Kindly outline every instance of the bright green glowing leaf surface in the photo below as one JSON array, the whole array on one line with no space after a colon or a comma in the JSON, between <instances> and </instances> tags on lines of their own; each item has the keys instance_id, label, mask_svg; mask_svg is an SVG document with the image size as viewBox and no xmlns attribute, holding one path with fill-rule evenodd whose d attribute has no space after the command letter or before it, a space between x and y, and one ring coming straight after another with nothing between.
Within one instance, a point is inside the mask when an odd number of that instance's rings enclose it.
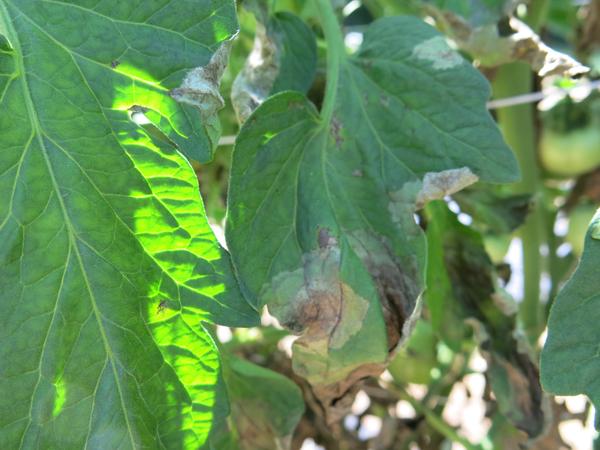
<instances>
[{"instance_id":1,"label":"bright green glowing leaf surface","mask_svg":"<svg viewBox=\"0 0 600 450\"><path fill-rule=\"evenodd\" d=\"M234 4L228 1L0 0L0 115L0 305L0 448L91 448L199 448L206 440L213 420L227 412L219 382L219 359L212 339L202 327L201 320L233 325L255 324L257 314L241 297L226 254L218 245L206 221L195 174L179 150L199 160L209 160L211 149L197 109L176 103L169 95L191 68L207 64L220 43L236 31ZM129 109L136 106L150 110L176 148L156 144L129 118Z\"/></svg>"},{"instance_id":2,"label":"bright green glowing leaf surface","mask_svg":"<svg viewBox=\"0 0 600 450\"><path fill-rule=\"evenodd\" d=\"M260 306L264 304L286 327L303 334L294 347L294 369L310 380L327 409L357 380L382 370L390 351L405 334L403 328L410 322L422 288L426 253L424 237L413 218L413 212L430 199L442 197L479 179L505 183L518 177L517 164L484 106L489 94L488 85L480 74L449 47L436 31L416 18L396 17L377 21L366 30L362 47L353 57L343 57L332 120L323 119L313 105L300 93L281 93L264 102L246 122L238 138L234 154L230 190L227 238L241 278Z\"/></svg>"},{"instance_id":3,"label":"bright green glowing leaf surface","mask_svg":"<svg viewBox=\"0 0 600 450\"><path fill-rule=\"evenodd\" d=\"M600 243L598 231L600 227L600 210L593 218L587 233L583 254L580 263L572 277L558 295L552 307L548 323L548 336L541 355L541 382L546 391L559 395L571 395L586 394L598 409L600 406L600 330L598 326L600 319L600 279L598 270L600 266ZM595 427L599 427L598 414Z\"/></svg>"}]
</instances>

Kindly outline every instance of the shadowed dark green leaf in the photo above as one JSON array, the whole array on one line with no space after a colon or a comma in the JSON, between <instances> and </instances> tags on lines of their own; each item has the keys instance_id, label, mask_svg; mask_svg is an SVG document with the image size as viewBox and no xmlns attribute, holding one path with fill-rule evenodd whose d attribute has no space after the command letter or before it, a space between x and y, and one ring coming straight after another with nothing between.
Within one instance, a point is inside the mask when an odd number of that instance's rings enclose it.
<instances>
[{"instance_id":1,"label":"shadowed dark green leaf","mask_svg":"<svg viewBox=\"0 0 600 450\"><path fill-rule=\"evenodd\" d=\"M207 64L220 44L237 30L233 2L141 1L79 1L0 0L0 31L6 35L13 51L0 50L0 247L0 361L0 448L165 448L198 448L206 441L213 422L228 412L219 379L220 365L214 343L199 322L203 320L233 325L256 324L257 314L241 297L227 254L218 245L206 221L195 174L177 148L155 145L148 135L130 119L130 108L141 107L152 111L169 125L162 130L177 146L183 141L201 159L210 157L198 111L178 104L169 94L192 68Z\"/></svg>"},{"instance_id":2,"label":"shadowed dark green leaf","mask_svg":"<svg viewBox=\"0 0 600 450\"><path fill-rule=\"evenodd\" d=\"M293 433L304 412L304 403L301 390L293 381L278 373L232 355L224 361L224 377L227 384L232 413L229 422L229 427L210 439L214 449L269 450L290 448Z\"/></svg>"},{"instance_id":3,"label":"shadowed dark green leaf","mask_svg":"<svg viewBox=\"0 0 600 450\"><path fill-rule=\"evenodd\" d=\"M258 306L265 304L284 326L303 335L294 346L294 368L312 383L327 410L359 379L382 371L389 353L407 333L423 286L426 251L424 237L412 216L415 210L429 200L449 194L479 179L495 182L509 182L518 176L517 164L484 106L490 92L484 77L447 46L443 36L416 18L397 17L380 20L366 29L363 45L354 56L342 58L338 88L331 119L324 119L305 97L296 93L279 93L262 104L244 124L234 151L228 215L227 238L239 273Z\"/></svg>"},{"instance_id":4,"label":"shadowed dark green leaf","mask_svg":"<svg viewBox=\"0 0 600 450\"><path fill-rule=\"evenodd\" d=\"M475 225L479 230L496 234L503 234L510 233L523 224L531 206L531 195L525 194L504 194L494 186L482 184L472 188L464 190L453 195L453 199L459 204L461 211L470 215L475 220Z\"/></svg>"},{"instance_id":5,"label":"shadowed dark green leaf","mask_svg":"<svg viewBox=\"0 0 600 450\"><path fill-rule=\"evenodd\" d=\"M584 250L580 263L572 277L559 293L551 309L548 324L548 336L541 355L541 379L544 389L557 395L571 395L586 394L596 407L600 407L600 335L598 330L600 293L600 279L598 272L600 265L600 213L597 212L591 223L586 236ZM596 418L596 428L600 428L600 421Z\"/></svg>"},{"instance_id":6,"label":"shadowed dark green leaf","mask_svg":"<svg viewBox=\"0 0 600 450\"><path fill-rule=\"evenodd\" d=\"M484 249L481 237L476 231L461 224L445 203L440 201L427 206L428 220L427 236L429 245L428 272L427 284L432 287L425 292L434 330L454 349L459 348L472 327L481 352L488 364L488 377L500 412L513 424L531 437L539 436L544 429L546 417L543 396L538 378L538 370L531 358L524 343L519 340L516 322L516 304L496 286L492 264Z\"/></svg>"}]
</instances>

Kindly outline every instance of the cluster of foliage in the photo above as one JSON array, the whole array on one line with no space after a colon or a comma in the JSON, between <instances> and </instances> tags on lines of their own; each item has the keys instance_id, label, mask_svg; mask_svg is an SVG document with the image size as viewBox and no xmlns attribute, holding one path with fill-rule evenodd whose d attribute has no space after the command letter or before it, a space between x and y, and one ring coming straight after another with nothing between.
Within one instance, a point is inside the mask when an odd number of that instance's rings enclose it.
<instances>
[{"instance_id":1,"label":"cluster of foliage","mask_svg":"<svg viewBox=\"0 0 600 450\"><path fill-rule=\"evenodd\" d=\"M490 115L487 99L518 96L548 83L570 88L575 78L600 76L600 0L581 5L561 0L275 0L55 0L0 0L0 427L1 449L301 449L308 438L328 449L438 449L455 442L469 449L562 448L559 421L587 416L570 412L553 396L583 394L600 406L600 337L595 318L600 298L600 215L587 227L600 196L600 100L595 93L503 108ZM475 374L484 379L482 437L473 443L443 417L450 393ZM380 432L366 436L366 421L377 418ZM518 302L510 296L517 279L522 281ZM357 392L367 406L357 407Z\"/></svg>"}]
</instances>

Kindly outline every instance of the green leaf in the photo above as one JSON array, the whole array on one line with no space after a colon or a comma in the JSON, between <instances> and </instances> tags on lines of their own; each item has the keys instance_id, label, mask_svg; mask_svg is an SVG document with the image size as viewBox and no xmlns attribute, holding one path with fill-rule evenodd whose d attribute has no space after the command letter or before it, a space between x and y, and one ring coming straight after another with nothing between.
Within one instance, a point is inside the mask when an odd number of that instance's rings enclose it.
<instances>
[{"instance_id":1,"label":"green leaf","mask_svg":"<svg viewBox=\"0 0 600 450\"><path fill-rule=\"evenodd\" d=\"M388 370L393 377L395 382L403 384L407 383L428 384L432 382L431 370L436 367L437 363L436 347L437 341L435 334L430 323L423 320L418 320L415 325L414 329L406 344L391 361Z\"/></svg>"},{"instance_id":2,"label":"green leaf","mask_svg":"<svg viewBox=\"0 0 600 450\"><path fill-rule=\"evenodd\" d=\"M216 49L236 31L234 3L224 1L205 8L185 1L74 1L0 0L0 29L10 41L12 52L0 51L0 191L5 194L0 202L0 300L4 313L0 321L0 448L198 448L207 440L212 424L227 412L216 346L199 321L210 321L233 325L256 324L258 314L241 298L228 256L218 245L206 221L195 175L178 144L196 146L198 158L208 158L211 150L200 130L200 113L176 102L169 94L196 65L209 64ZM151 110L171 127L162 131L178 146L155 145L145 131L130 120L130 110L135 107Z\"/></svg>"},{"instance_id":3,"label":"green leaf","mask_svg":"<svg viewBox=\"0 0 600 450\"><path fill-rule=\"evenodd\" d=\"M224 374L228 389L232 412L229 429L225 430L212 441L215 449L235 448L245 450L261 450L284 449L290 447L292 435L304 412L304 403L301 390L293 381L278 373L231 355L224 361Z\"/></svg>"},{"instance_id":4,"label":"green leaf","mask_svg":"<svg viewBox=\"0 0 600 450\"><path fill-rule=\"evenodd\" d=\"M600 280L598 276L598 269L600 262L600 214L598 211L592 220L586 236L582 258L574 274L559 293L551 309L548 324L548 336L541 355L541 380L545 391L559 395L571 395L586 394L596 407L600 406L600 384L598 383L600 371L600 362L598 350L600 343L600 336L598 332L598 303L600 299ZM600 423L596 418L596 428L600 428Z\"/></svg>"},{"instance_id":5,"label":"green leaf","mask_svg":"<svg viewBox=\"0 0 600 450\"><path fill-rule=\"evenodd\" d=\"M311 85L315 75L317 61L316 38L311 29L297 16L288 12L269 13L266 1L260 0L249 3L257 19L254 45L242 71L237 76L232 87L231 99L240 123L244 122L256 107L262 103L268 96L286 90L295 90L306 94Z\"/></svg>"},{"instance_id":6,"label":"green leaf","mask_svg":"<svg viewBox=\"0 0 600 450\"><path fill-rule=\"evenodd\" d=\"M433 328L450 347L459 350L467 331L467 325L472 327L481 352L488 364L488 378L500 412L518 428L526 432L530 438L539 436L544 429L546 418L544 400L538 378L538 370L517 330L516 319L517 304L496 286L493 266L485 251L481 237L476 231L461 224L443 202L432 202L427 208L429 221L427 231L429 247L428 270L428 284L433 288L426 290L426 300L430 311Z\"/></svg>"},{"instance_id":7,"label":"green leaf","mask_svg":"<svg viewBox=\"0 0 600 450\"><path fill-rule=\"evenodd\" d=\"M494 234L503 234L510 233L524 223L531 206L531 195L525 194L507 194L503 192L495 186L482 184L466 190L457 193L452 197L459 205L462 212L469 214L475 221L475 226L482 231L488 232Z\"/></svg>"},{"instance_id":8,"label":"green leaf","mask_svg":"<svg viewBox=\"0 0 600 450\"><path fill-rule=\"evenodd\" d=\"M303 335L294 346L294 369L312 383L327 409L360 378L382 371L390 349L394 349L410 328L422 288L426 253L424 236L412 218L415 209L431 199L450 194L480 178L492 182L509 182L518 176L517 164L484 106L490 89L481 75L447 46L445 40L432 28L416 18L396 17L380 20L367 28L361 49L351 57L343 56L331 118L322 117L303 95L288 92L275 95L260 106L242 127L234 152L230 189L227 237L239 273L258 306L265 304L284 326Z\"/></svg>"}]
</instances>

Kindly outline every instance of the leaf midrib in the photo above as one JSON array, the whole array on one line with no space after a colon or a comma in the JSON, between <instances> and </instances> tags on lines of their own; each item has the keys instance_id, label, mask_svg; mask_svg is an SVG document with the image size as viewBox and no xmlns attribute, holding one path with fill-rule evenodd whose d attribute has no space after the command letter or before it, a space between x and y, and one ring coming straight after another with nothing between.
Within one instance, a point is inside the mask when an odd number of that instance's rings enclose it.
<instances>
[{"instance_id":1,"label":"leaf midrib","mask_svg":"<svg viewBox=\"0 0 600 450\"><path fill-rule=\"evenodd\" d=\"M86 78L75 58L75 55L96 64L101 64L78 53L65 46L42 28L27 15L21 12L22 17L35 27L49 39L69 55L74 65L81 76L83 82L96 102L98 107L107 123L109 122L104 109ZM114 213L117 220L135 236L135 231L123 221L114 209L112 205L106 198L105 194L101 192L85 170L80 165L65 149L46 134L42 132L40 126L40 133L42 134L62 151L64 155L78 167L94 189L102 198L106 200L108 205ZM200 295L207 296L199 292L194 288L173 278L170 273L166 270L158 259L153 254L146 252L156 265L177 285ZM137 78L128 74L123 74L135 81L139 81L164 91L168 91L166 89L155 85L145 80ZM162 199L152 194L152 196L172 214L167 206ZM118 143L118 137L114 134L114 130L110 127L112 135ZM212 301L220 303L216 298L210 297ZM89 247L94 248L79 238L79 240L83 242ZM244 300L252 305L244 296ZM175 216L175 220L179 223L179 221ZM54 3L63 3L59 2L51 2ZM2 2L7 0L0 0Z\"/></svg>"},{"instance_id":2,"label":"leaf midrib","mask_svg":"<svg viewBox=\"0 0 600 450\"><path fill-rule=\"evenodd\" d=\"M14 55L16 66L19 70L23 96L26 106L31 127L32 135L35 134L49 174L64 220L69 238L69 253L72 249L76 257L87 289L107 356L111 363L112 370L119 396L121 407L126 424L130 441L132 448L137 448L125 404L120 380L116 371L116 362L111 348L108 342L108 338L102 322L94 294L91 288L76 240L76 236L59 188L42 136L42 128L33 103L29 86L27 82L26 72L19 37L14 28L4 0L0 0L0 17L6 25L8 36L14 49ZM34 400L34 395L32 395L28 425L23 434L19 448L22 448L27 431L32 421L31 410ZM39 359L42 360L45 352L44 346ZM95 411L91 410L91 417Z\"/></svg>"}]
</instances>

